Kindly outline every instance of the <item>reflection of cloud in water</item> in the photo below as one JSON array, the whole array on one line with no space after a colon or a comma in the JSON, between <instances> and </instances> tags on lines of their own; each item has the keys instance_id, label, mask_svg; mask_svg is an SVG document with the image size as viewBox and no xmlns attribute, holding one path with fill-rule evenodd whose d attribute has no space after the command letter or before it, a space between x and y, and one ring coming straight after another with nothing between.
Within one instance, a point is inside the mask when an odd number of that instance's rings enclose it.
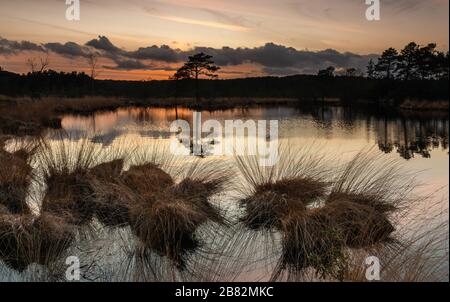
<instances>
[{"instance_id":1,"label":"reflection of cloud in water","mask_svg":"<svg viewBox=\"0 0 450 302\"><path fill-rule=\"evenodd\" d=\"M107 133L102 134L98 134L91 138L91 141L94 143L102 144L104 146L110 146L114 141L116 139L124 134L124 132L120 130L117 130L113 129L113 130Z\"/></svg>"},{"instance_id":2,"label":"reflection of cloud in water","mask_svg":"<svg viewBox=\"0 0 450 302\"><path fill-rule=\"evenodd\" d=\"M145 137L156 138L160 138L167 139L171 137L172 135L173 134L169 131L150 130L142 130L137 132L140 136Z\"/></svg>"},{"instance_id":3,"label":"reflection of cloud in water","mask_svg":"<svg viewBox=\"0 0 450 302\"><path fill-rule=\"evenodd\" d=\"M79 129L71 129L67 130L67 129L63 131L65 132L58 131L60 130L55 130L47 131L47 138L54 141L70 140L71 141L78 141L84 138L88 137L89 134L88 131Z\"/></svg>"}]
</instances>

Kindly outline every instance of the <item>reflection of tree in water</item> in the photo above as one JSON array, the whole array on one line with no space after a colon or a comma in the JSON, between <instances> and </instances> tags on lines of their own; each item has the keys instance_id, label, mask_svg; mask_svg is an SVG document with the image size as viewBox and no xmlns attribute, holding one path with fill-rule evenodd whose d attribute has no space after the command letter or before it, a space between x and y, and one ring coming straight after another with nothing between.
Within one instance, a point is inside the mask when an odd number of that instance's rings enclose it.
<instances>
[{"instance_id":1,"label":"reflection of tree in water","mask_svg":"<svg viewBox=\"0 0 450 302\"><path fill-rule=\"evenodd\" d=\"M448 149L448 134L449 126L448 119L434 119L430 120L412 119L407 119L403 118L378 120L376 128L378 137L377 138L380 150L386 153L389 153L396 149L400 156L406 159L410 159L418 155L427 158L431 157L431 150L439 148Z\"/></svg>"},{"instance_id":2,"label":"reflection of tree in water","mask_svg":"<svg viewBox=\"0 0 450 302\"><path fill-rule=\"evenodd\" d=\"M350 133L361 127L365 127L367 133L367 137L371 137L371 131L375 132L377 144L380 150L385 153L390 153L395 151L404 159L412 159L416 154L428 159L431 155L431 150L441 148L446 151L448 148L449 121L448 116L434 117L433 115L414 117L404 117L400 113L386 112L382 109L341 107L339 106L311 106L296 109L303 115L311 115L317 128L327 131L324 136L331 137L333 133L333 127L338 127Z\"/></svg>"}]
</instances>

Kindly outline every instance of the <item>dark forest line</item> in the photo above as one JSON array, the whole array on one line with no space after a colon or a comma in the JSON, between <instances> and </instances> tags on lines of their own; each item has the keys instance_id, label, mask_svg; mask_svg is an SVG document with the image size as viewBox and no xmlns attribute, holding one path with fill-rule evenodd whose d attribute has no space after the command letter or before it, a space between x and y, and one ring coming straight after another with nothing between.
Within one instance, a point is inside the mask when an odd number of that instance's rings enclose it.
<instances>
[{"instance_id":1,"label":"dark forest line","mask_svg":"<svg viewBox=\"0 0 450 302\"><path fill-rule=\"evenodd\" d=\"M396 106L407 100L448 100L449 96L448 79L405 80L368 78L355 76L339 76L327 77L311 75L296 75L284 77L263 77L225 80L221 79L199 80L200 97L204 100L211 100L215 98L292 98L300 100L311 100L338 99L344 102L364 101L375 102L391 102ZM65 73L49 70L21 75L0 70L0 94L5 96L18 97L28 96L37 99L50 96L63 97L77 97L96 96L142 98L196 98L195 80L189 79L177 81L172 80L134 81L94 80L84 73Z\"/></svg>"}]
</instances>

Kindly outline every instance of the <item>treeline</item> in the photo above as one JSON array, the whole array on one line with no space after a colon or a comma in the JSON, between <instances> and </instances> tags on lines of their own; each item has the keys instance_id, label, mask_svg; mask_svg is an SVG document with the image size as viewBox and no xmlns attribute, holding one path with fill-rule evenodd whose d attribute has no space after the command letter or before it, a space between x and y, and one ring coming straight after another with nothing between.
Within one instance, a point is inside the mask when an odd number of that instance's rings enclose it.
<instances>
[{"instance_id":1,"label":"treeline","mask_svg":"<svg viewBox=\"0 0 450 302\"><path fill-rule=\"evenodd\" d=\"M430 80L449 79L449 52L445 53L436 50L437 44L431 43L425 46L421 46L413 42L411 42L400 51L393 48L386 49L379 58L375 61L371 59L368 63L367 69L365 73L358 69L352 67L338 70L333 66L318 71L318 76L323 77L345 76L346 77L361 77L365 76L370 79L405 80Z\"/></svg>"},{"instance_id":2,"label":"treeline","mask_svg":"<svg viewBox=\"0 0 450 302\"><path fill-rule=\"evenodd\" d=\"M199 88L202 99L235 97L297 98L301 100L321 100L325 98L338 98L345 101L352 101L361 100L374 101L387 100L402 101L406 99L440 100L449 98L449 90L448 81L444 79L414 79L406 81L393 79L385 79L358 77L322 77L311 75L297 75L284 77L266 77L224 80L199 80ZM95 95L117 97L150 98L175 98L196 97L196 86L193 79L177 81L129 81L95 80L83 73L58 73L51 70L37 74L19 75L7 72L0 72L0 94L11 96L32 96L37 98L46 96L77 97Z\"/></svg>"},{"instance_id":3,"label":"treeline","mask_svg":"<svg viewBox=\"0 0 450 302\"><path fill-rule=\"evenodd\" d=\"M88 92L92 87L94 80L83 72L72 72L68 73L51 70L44 70L46 71L32 72L26 74L20 75L4 71L0 71L0 94L20 96L29 96L36 97L52 95L74 97L88 94Z\"/></svg>"},{"instance_id":4,"label":"treeline","mask_svg":"<svg viewBox=\"0 0 450 302\"><path fill-rule=\"evenodd\" d=\"M449 52L445 53L436 50L437 44L431 43L425 46L421 46L412 41L400 51L390 48L384 51L376 64L371 60L367 68L367 76L370 78L395 79L404 80L449 79Z\"/></svg>"}]
</instances>

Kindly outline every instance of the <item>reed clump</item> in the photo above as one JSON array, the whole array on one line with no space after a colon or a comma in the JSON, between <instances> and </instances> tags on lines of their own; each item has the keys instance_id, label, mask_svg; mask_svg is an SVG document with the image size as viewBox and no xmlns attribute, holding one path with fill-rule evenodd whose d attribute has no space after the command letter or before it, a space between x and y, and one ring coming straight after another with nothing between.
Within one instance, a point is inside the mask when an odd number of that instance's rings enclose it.
<instances>
[{"instance_id":1,"label":"reed clump","mask_svg":"<svg viewBox=\"0 0 450 302\"><path fill-rule=\"evenodd\" d=\"M8 152L1 148L0 149L0 204L6 207L11 212L15 214L26 214L30 213L30 209L27 203L28 190L34 178L33 170L30 164L31 158L35 151L35 147L31 144L27 144L13 152Z\"/></svg>"},{"instance_id":2,"label":"reed clump","mask_svg":"<svg viewBox=\"0 0 450 302\"><path fill-rule=\"evenodd\" d=\"M267 228L269 229L273 228L282 229L282 220L291 213L300 213L306 211L308 205L309 205L325 195L327 184L323 182L312 179L297 177L292 179L285 179L268 183L261 184L256 186L253 195L240 201L241 206L245 207L246 213L240 220L248 227L255 230Z\"/></svg>"},{"instance_id":3,"label":"reed clump","mask_svg":"<svg viewBox=\"0 0 450 302\"><path fill-rule=\"evenodd\" d=\"M240 202L246 210L240 220L248 228L254 230L276 230L282 233L282 255L272 277L278 279L284 270L290 275L297 276L312 267L322 278L342 279L348 266L348 251L352 249L369 249L374 246L382 244L387 245L396 243L394 236L396 216L401 210L405 210L412 200L408 197L414 185L413 179L402 173L398 163L391 162L386 165L385 159L376 156L369 150L359 153L341 168L325 169L316 158L316 164L309 163L305 169L306 160L315 162L312 156L299 154L300 160L280 161L277 166L264 171L257 167L255 161L238 159L238 165L252 189Z\"/></svg>"},{"instance_id":4,"label":"reed clump","mask_svg":"<svg viewBox=\"0 0 450 302\"><path fill-rule=\"evenodd\" d=\"M95 206L93 199L93 191L89 181L89 170L94 166L100 155L100 151L86 140L76 143L70 141L66 141L67 137L62 136L59 142L53 145L46 142L41 142L41 148L39 153L40 165L46 187L45 194L42 202L41 209L41 213L49 213L64 218L69 224L80 225L84 225L89 224L94 216Z\"/></svg>"},{"instance_id":5,"label":"reed clump","mask_svg":"<svg viewBox=\"0 0 450 302\"><path fill-rule=\"evenodd\" d=\"M146 247L169 259L180 269L184 268L187 253L192 252L199 246L199 240L195 237L195 232L199 226L207 221L207 217L196 211L193 207L181 200L178 200L172 196L155 194L147 198L146 202L139 203L130 209L130 213L132 224L132 230L144 245Z\"/></svg>"},{"instance_id":6,"label":"reed clump","mask_svg":"<svg viewBox=\"0 0 450 302\"><path fill-rule=\"evenodd\" d=\"M219 208L212 204L210 201L211 196L221 192L225 179L221 178L211 180L186 178L172 187L172 192L176 198L182 199L185 203L189 204L199 213L216 223L221 224L225 224L225 220Z\"/></svg>"},{"instance_id":7,"label":"reed clump","mask_svg":"<svg viewBox=\"0 0 450 302\"><path fill-rule=\"evenodd\" d=\"M118 159L98 165L89 170L89 183L93 192L94 213L96 218L104 225L108 227L121 227L129 224L129 206L132 201L132 192L126 188L120 180L124 164L124 159Z\"/></svg>"},{"instance_id":8,"label":"reed clump","mask_svg":"<svg viewBox=\"0 0 450 302\"><path fill-rule=\"evenodd\" d=\"M280 276L282 271L286 269L290 275L297 276L302 274L304 270L310 267L314 268L317 276L321 278L332 278L341 280L347 268L347 255L345 251L345 243L338 229L331 225L328 216L319 210L314 210L309 212L292 214L285 218L282 223L282 232L283 236L282 243L282 255L272 278L276 279Z\"/></svg>"},{"instance_id":9,"label":"reed clump","mask_svg":"<svg viewBox=\"0 0 450 302\"><path fill-rule=\"evenodd\" d=\"M134 197L134 202L130 204L130 220L132 229L144 246L169 259L182 271L185 267L186 257L200 246L200 242L195 233L198 228L209 221L224 224L224 219L218 208L212 205L209 200L211 196L221 191L224 179L211 174L200 176L196 175L199 163L195 163L178 183L166 172L154 163L131 167L123 176L123 182L131 188L135 189L137 193Z\"/></svg>"},{"instance_id":10,"label":"reed clump","mask_svg":"<svg viewBox=\"0 0 450 302\"><path fill-rule=\"evenodd\" d=\"M137 165L133 166L127 171L123 173L122 178L123 182L128 186L134 188L138 192L144 194L154 191L158 191L162 189L166 189L174 184L172 177L157 165L153 163L148 163L143 165Z\"/></svg>"},{"instance_id":11,"label":"reed clump","mask_svg":"<svg viewBox=\"0 0 450 302\"><path fill-rule=\"evenodd\" d=\"M392 223L386 215L375 208L367 205L363 205L349 201L343 201L339 202L335 202L324 207L323 211L329 218L331 226L339 231L347 247L356 249L369 247L375 244L382 243L388 243L391 239L391 235L395 230L395 229Z\"/></svg>"},{"instance_id":12,"label":"reed clump","mask_svg":"<svg viewBox=\"0 0 450 302\"><path fill-rule=\"evenodd\" d=\"M60 172L50 175L46 179L47 188L45 196L42 203L41 211L44 213L50 213L65 218L70 224L81 225L87 224L92 220L94 213L94 204L91 197L93 193L90 188L87 178L87 174L85 171L65 172L60 171Z\"/></svg>"},{"instance_id":13,"label":"reed clump","mask_svg":"<svg viewBox=\"0 0 450 302\"><path fill-rule=\"evenodd\" d=\"M11 268L20 272L24 271L29 265L35 263L43 265L48 265L60 258L63 253L69 248L74 239L73 228L65 223L63 220L55 216L44 214L37 217L30 215L19 215L10 213L5 207L0 207L0 259Z\"/></svg>"},{"instance_id":14,"label":"reed clump","mask_svg":"<svg viewBox=\"0 0 450 302\"><path fill-rule=\"evenodd\" d=\"M295 148L289 145L282 145L279 149L278 163L270 167L261 167L256 157L249 156L237 158L238 167L244 177L244 184L240 192L241 196L239 203L245 214L239 220L248 228L254 230L268 230L272 229L281 230L283 226L282 221L293 213L302 213L306 211L308 206L317 202L324 198L330 185L327 179L327 169L324 165L324 159L322 155L311 156L308 151L309 147Z\"/></svg>"}]
</instances>

